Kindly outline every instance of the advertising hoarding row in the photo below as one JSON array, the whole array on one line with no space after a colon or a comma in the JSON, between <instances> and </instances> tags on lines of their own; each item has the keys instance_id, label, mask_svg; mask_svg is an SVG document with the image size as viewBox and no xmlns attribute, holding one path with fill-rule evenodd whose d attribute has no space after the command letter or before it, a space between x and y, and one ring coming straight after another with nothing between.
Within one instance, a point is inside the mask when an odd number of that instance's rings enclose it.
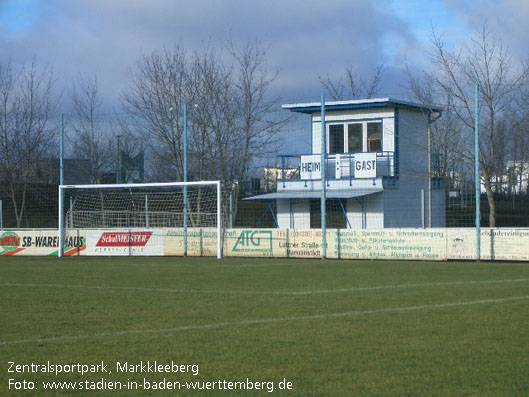
<instances>
[{"instance_id":1,"label":"advertising hoarding row","mask_svg":"<svg viewBox=\"0 0 529 397\"><path fill-rule=\"evenodd\" d=\"M327 230L327 257L341 259L435 260L475 260L475 230L462 229L370 229L366 230L334 229ZM183 256L184 252L183 229L169 229L121 230L76 230L66 235L64 255L115 256ZM225 229L223 239L223 255L227 257L263 257L322 258L321 229L297 230L271 229ZM481 260L529 261L529 229L481 229ZM0 256L20 255L57 256L58 248L58 230L5 230L0 233ZM189 228L187 236L187 256L217 256L216 228Z\"/></svg>"}]
</instances>

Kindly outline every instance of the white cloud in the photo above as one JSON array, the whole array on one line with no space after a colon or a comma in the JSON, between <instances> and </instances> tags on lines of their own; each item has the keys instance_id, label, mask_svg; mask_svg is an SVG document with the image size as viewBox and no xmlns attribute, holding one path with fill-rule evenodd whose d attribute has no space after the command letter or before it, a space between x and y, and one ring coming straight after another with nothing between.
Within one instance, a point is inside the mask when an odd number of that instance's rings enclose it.
<instances>
[{"instance_id":1,"label":"white cloud","mask_svg":"<svg viewBox=\"0 0 529 397\"><path fill-rule=\"evenodd\" d=\"M468 1L447 0L447 3L453 15L463 22L467 28L469 32L475 33L486 27L494 37L501 39L503 44L507 47L513 56L514 62L520 62L527 58L529 54L527 47L527 38L529 35L529 3L527 0L492 0Z\"/></svg>"}]
</instances>

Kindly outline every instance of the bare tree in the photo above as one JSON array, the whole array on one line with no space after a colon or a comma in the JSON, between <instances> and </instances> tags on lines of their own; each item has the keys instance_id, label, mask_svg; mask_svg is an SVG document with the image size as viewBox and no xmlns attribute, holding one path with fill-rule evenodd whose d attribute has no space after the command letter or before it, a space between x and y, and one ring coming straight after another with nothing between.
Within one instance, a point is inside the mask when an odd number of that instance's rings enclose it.
<instances>
[{"instance_id":1,"label":"bare tree","mask_svg":"<svg viewBox=\"0 0 529 397\"><path fill-rule=\"evenodd\" d=\"M71 137L73 150L75 155L89 160L91 169L85 171L90 173L91 178L93 183L102 183L102 176L104 172L108 172L112 167L115 157L116 159L113 135L115 135L112 118L101 114L102 102L99 95L97 77L95 76L85 79L79 76L74 85L72 92L72 100L75 117L72 123L73 130L75 135Z\"/></svg>"},{"instance_id":2,"label":"bare tree","mask_svg":"<svg viewBox=\"0 0 529 397\"><path fill-rule=\"evenodd\" d=\"M433 34L433 50L430 56L432 70L425 73L427 81L438 94L438 100L446 100L446 108L455 122L450 133L457 135L453 149L470 169L474 159L472 140L472 132L474 128L474 84L479 83L480 106L479 110L480 130L480 165L481 181L486 191L489 207L489 225L493 228L496 224L496 205L494 197L494 185L498 180L498 175L504 175L505 156L510 153L501 150L509 147L507 133L520 127L519 113L514 108L521 93L520 88L527 84L529 76L529 68L525 64L518 70L514 69L508 50L484 27L481 32L458 50L452 51L446 49L442 39L439 35Z\"/></svg>"},{"instance_id":3,"label":"bare tree","mask_svg":"<svg viewBox=\"0 0 529 397\"><path fill-rule=\"evenodd\" d=\"M340 78L337 80L333 79L327 74L325 77L319 76L320 82L332 100L358 99L363 98L372 98L377 95L381 87L382 80L386 67L383 65L378 65L375 69L371 78L367 80L355 72L353 66L349 65L345 67L345 76Z\"/></svg>"},{"instance_id":4,"label":"bare tree","mask_svg":"<svg viewBox=\"0 0 529 397\"><path fill-rule=\"evenodd\" d=\"M128 88L123 92L123 100L126 108L135 120L135 126L146 147L148 147L153 158L158 167L154 167L159 179L182 180L183 173L182 148L183 141L182 104L189 101L185 95L188 76L188 68L185 51L180 47L176 46L172 49L155 50L149 55L143 55L137 65L136 72L133 76Z\"/></svg>"},{"instance_id":5,"label":"bare tree","mask_svg":"<svg viewBox=\"0 0 529 397\"><path fill-rule=\"evenodd\" d=\"M407 74L411 91L413 96L418 102L426 105L435 106L442 104L443 110L442 117L430 124L431 132L431 153L437 156L438 162L437 176L448 182L449 189L461 189L467 178L469 169L468 165L463 158L463 152L467 146L459 129L459 121L454 112L454 100L450 94L445 92L439 92L435 84L434 77L428 74L419 76L407 67Z\"/></svg>"},{"instance_id":6,"label":"bare tree","mask_svg":"<svg viewBox=\"0 0 529 397\"><path fill-rule=\"evenodd\" d=\"M517 104L514 108L516 110L515 119L520 121L516 129L512 131L512 161L509 165L510 173L512 180L512 192L520 193L524 192L529 195L529 189L527 185L529 181L529 86L525 84L520 87L522 92ZM525 66L529 69L529 63L527 60Z\"/></svg>"},{"instance_id":7,"label":"bare tree","mask_svg":"<svg viewBox=\"0 0 529 397\"><path fill-rule=\"evenodd\" d=\"M237 119L237 126L232 137L233 145L231 161L235 172L229 180L244 181L247 175L248 169L252 162L257 158L263 158L271 154L276 148L280 127L287 121L282 117L271 117L277 112L279 99L269 97L269 89L278 73L269 73L267 69L266 52L258 43L248 44L238 49L230 42L228 48L234 59L237 77L234 83L235 105L235 110L238 110ZM235 196L239 193L240 185L236 184Z\"/></svg>"},{"instance_id":8,"label":"bare tree","mask_svg":"<svg viewBox=\"0 0 529 397\"><path fill-rule=\"evenodd\" d=\"M55 108L56 102L52 92L53 84L53 75L51 70L47 68L39 69L34 59L29 67L22 67L17 70L13 69L10 61L0 61L0 96L1 100L0 109L0 167L2 186L10 198L13 206L16 219L16 226L21 227L26 208L29 183L38 182L39 178L41 161L51 153L53 146L53 133L50 123L50 116Z\"/></svg>"},{"instance_id":9,"label":"bare tree","mask_svg":"<svg viewBox=\"0 0 529 397\"><path fill-rule=\"evenodd\" d=\"M227 189L244 181L253 162L268 151L276 140L281 121L273 112L279 108L277 100L268 97L268 91L276 75L267 71L266 52L257 42L238 48L228 41L223 52L207 47L188 55L181 46L152 52L149 56L143 56L138 64L136 73L129 87L122 95L127 108L137 120L142 134L149 137L150 150L157 155L159 161L165 161L166 167L174 179L181 180L183 175L182 154L183 127L181 107L183 103L189 103L188 120L188 144L189 180L221 179Z\"/></svg>"}]
</instances>

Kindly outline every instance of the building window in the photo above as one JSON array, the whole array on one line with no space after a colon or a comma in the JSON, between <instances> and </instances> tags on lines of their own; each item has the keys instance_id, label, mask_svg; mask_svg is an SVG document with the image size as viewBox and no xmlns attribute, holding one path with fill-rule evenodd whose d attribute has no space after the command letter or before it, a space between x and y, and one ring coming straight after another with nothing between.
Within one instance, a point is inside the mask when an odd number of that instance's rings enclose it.
<instances>
[{"instance_id":1,"label":"building window","mask_svg":"<svg viewBox=\"0 0 529 397\"><path fill-rule=\"evenodd\" d=\"M374 122L372 123L367 123L367 152L378 152L382 151L382 122Z\"/></svg>"},{"instance_id":2,"label":"building window","mask_svg":"<svg viewBox=\"0 0 529 397\"><path fill-rule=\"evenodd\" d=\"M329 199L326 203L326 227L334 229L343 229L347 228L347 224L346 213L343 211L346 211L346 203L340 200L334 199Z\"/></svg>"},{"instance_id":3,"label":"building window","mask_svg":"<svg viewBox=\"0 0 529 397\"><path fill-rule=\"evenodd\" d=\"M348 124L348 152L352 153L363 152L363 135L362 131L363 127L361 123L354 124Z\"/></svg>"},{"instance_id":4,"label":"building window","mask_svg":"<svg viewBox=\"0 0 529 397\"><path fill-rule=\"evenodd\" d=\"M346 152L349 153L374 152L382 152L382 121L365 122L356 122L340 124L330 124L328 128L328 154L337 154Z\"/></svg>"},{"instance_id":5,"label":"building window","mask_svg":"<svg viewBox=\"0 0 529 397\"><path fill-rule=\"evenodd\" d=\"M346 203L336 199L326 199L326 227L334 229L343 229L347 228L347 221L345 213L346 209ZM321 229L321 199L310 199L309 203L310 211L310 228Z\"/></svg>"},{"instance_id":6,"label":"building window","mask_svg":"<svg viewBox=\"0 0 529 397\"><path fill-rule=\"evenodd\" d=\"M329 126L329 153L332 154L340 153L344 153L344 124L335 124Z\"/></svg>"},{"instance_id":7,"label":"building window","mask_svg":"<svg viewBox=\"0 0 529 397\"><path fill-rule=\"evenodd\" d=\"M321 203L320 199L310 199L309 203L310 213L310 228L313 229L320 229L321 227Z\"/></svg>"}]
</instances>

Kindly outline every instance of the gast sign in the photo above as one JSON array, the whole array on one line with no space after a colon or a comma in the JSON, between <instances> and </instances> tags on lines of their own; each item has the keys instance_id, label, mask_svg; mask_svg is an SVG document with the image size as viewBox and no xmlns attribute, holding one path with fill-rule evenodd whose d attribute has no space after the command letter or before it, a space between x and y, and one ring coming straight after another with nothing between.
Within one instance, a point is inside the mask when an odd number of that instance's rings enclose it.
<instances>
[{"instance_id":1,"label":"gast sign","mask_svg":"<svg viewBox=\"0 0 529 397\"><path fill-rule=\"evenodd\" d=\"M356 153L354 156L353 167L354 165L354 178L376 178L377 173L376 160L376 153Z\"/></svg>"}]
</instances>

